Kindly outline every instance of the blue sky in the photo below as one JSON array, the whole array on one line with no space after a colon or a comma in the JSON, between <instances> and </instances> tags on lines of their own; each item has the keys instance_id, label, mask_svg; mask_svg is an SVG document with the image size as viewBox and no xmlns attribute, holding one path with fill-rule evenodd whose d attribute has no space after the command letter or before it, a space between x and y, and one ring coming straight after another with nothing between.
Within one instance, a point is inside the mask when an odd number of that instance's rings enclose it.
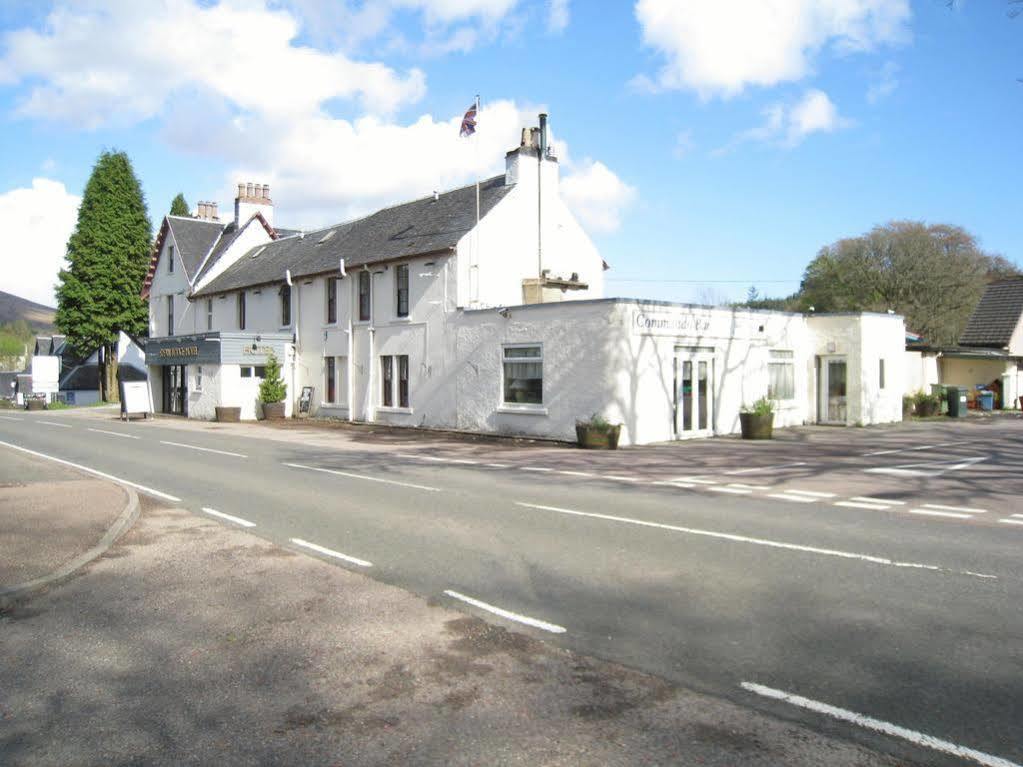
<instances>
[{"instance_id":1,"label":"blue sky","mask_svg":"<svg viewBox=\"0 0 1023 767\"><path fill-rule=\"evenodd\" d=\"M752 283L765 294L788 294L819 247L889 220L911 218L962 225L976 235L984 248L1023 262L1023 224L1018 180L1023 159L1023 17L1011 19L1003 0L966 0L950 9L939 0L781 0L777 3L659 0L614 3L573 0L310 0L228 2L96 0L52 4L11 0L0 5L0 224L15 243L5 253L0 288L40 301L50 294L81 191L97 154L106 147L127 150L144 187L155 225L179 190L192 202L209 198L228 211L236 181L270 182L280 224L314 227L499 171L519 129L547 108L563 164L563 193L610 264L608 294L686 301L740 299ZM457 122L476 92L483 96L478 148L457 138Z\"/></svg>"}]
</instances>

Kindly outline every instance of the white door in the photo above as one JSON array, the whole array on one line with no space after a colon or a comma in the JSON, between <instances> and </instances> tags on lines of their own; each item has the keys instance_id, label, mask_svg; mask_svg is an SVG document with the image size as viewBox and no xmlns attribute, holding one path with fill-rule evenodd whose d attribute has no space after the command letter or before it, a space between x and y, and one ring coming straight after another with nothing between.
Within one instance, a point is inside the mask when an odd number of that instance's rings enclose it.
<instances>
[{"instance_id":1,"label":"white door","mask_svg":"<svg viewBox=\"0 0 1023 767\"><path fill-rule=\"evenodd\" d=\"M681 439L712 435L714 419L714 360L711 352L691 352L678 350L675 359L676 404L675 425L676 438Z\"/></svg>"},{"instance_id":2,"label":"white door","mask_svg":"<svg viewBox=\"0 0 1023 767\"><path fill-rule=\"evenodd\" d=\"M818 393L819 401L818 406L819 422L829 424L840 424L845 425L847 421L847 366L846 357L821 357L820 362L820 367Z\"/></svg>"}]
</instances>

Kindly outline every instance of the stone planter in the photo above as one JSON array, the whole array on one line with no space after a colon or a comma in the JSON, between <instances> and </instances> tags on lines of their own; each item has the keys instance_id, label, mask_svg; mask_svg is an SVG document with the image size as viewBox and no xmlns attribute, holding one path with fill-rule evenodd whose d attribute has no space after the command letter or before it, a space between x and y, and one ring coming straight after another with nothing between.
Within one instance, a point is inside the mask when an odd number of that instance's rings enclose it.
<instances>
[{"instance_id":1,"label":"stone planter","mask_svg":"<svg viewBox=\"0 0 1023 767\"><path fill-rule=\"evenodd\" d=\"M580 448L589 449L600 449L613 450L617 449L620 436L620 424L601 429L597 429L584 424L576 424L577 443Z\"/></svg>"},{"instance_id":2,"label":"stone planter","mask_svg":"<svg viewBox=\"0 0 1023 767\"><path fill-rule=\"evenodd\" d=\"M269 420L281 420L285 418L285 402L278 402L276 403L263 403L262 406L264 419Z\"/></svg>"},{"instance_id":3,"label":"stone planter","mask_svg":"<svg viewBox=\"0 0 1023 767\"><path fill-rule=\"evenodd\" d=\"M771 439L773 435L773 427L774 413L764 414L740 413L739 417L740 419L741 435L743 439L758 440Z\"/></svg>"},{"instance_id":4,"label":"stone planter","mask_svg":"<svg viewBox=\"0 0 1023 767\"><path fill-rule=\"evenodd\" d=\"M219 422L228 422L233 423L240 422L241 407L215 406L216 420Z\"/></svg>"},{"instance_id":5,"label":"stone planter","mask_svg":"<svg viewBox=\"0 0 1023 767\"><path fill-rule=\"evenodd\" d=\"M26 401L27 410L33 411L34 410L44 410L46 405L45 400L41 399L31 398Z\"/></svg>"}]
</instances>

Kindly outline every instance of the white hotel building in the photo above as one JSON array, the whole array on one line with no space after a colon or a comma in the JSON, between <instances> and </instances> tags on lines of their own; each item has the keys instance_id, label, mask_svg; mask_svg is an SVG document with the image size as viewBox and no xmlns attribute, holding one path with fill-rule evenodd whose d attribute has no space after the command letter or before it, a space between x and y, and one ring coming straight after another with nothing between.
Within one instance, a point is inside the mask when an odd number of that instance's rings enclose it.
<instances>
[{"instance_id":1,"label":"white hotel building","mask_svg":"<svg viewBox=\"0 0 1023 767\"><path fill-rule=\"evenodd\" d=\"M737 432L741 406L766 395L777 401L777 426L820 422L849 425L900 421L903 389L905 328L901 316L881 314L808 315L604 297L605 262L558 195L558 163L547 147L545 116L540 127L523 131L522 145L506 154L506 174L480 182L478 223L476 187L468 186L387 208L365 217L312 232L276 230L268 187L240 184L232 221L219 222L214 205L200 204L198 218L166 217L161 226L144 292L150 303L150 335L146 356L157 410L210 420L217 405L241 407L243 419L258 418L257 389L269 349L280 359L288 387L287 414L296 412L303 388L312 387L309 413L357 421L573 439L575 422L596 413L621 424L624 445Z\"/></svg>"}]
</instances>

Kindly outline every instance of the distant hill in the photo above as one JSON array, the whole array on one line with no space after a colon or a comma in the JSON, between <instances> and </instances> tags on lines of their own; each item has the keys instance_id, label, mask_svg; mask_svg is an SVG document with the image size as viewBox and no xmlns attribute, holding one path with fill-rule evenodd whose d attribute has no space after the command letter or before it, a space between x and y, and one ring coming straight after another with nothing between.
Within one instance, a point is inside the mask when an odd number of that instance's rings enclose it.
<instances>
[{"instance_id":1,"label":"distant hill","mask_svg":"<svg viewBox=\"0 0 1023 767\"><path fill-rule=\"evenodd\" d=\"M54 318L56 309L27 300L6 292L0 291L0 325L23 320L36 332L42 334L55 332Z\"/></svg>"}]
</instances>

